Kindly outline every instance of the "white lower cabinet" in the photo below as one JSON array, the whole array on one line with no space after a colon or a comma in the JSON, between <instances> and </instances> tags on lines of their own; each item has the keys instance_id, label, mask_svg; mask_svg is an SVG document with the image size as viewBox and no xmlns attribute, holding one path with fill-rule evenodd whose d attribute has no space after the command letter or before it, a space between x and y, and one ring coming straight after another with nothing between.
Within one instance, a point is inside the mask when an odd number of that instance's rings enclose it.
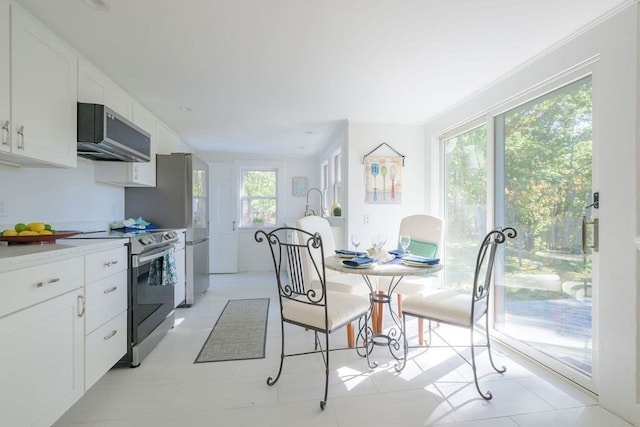
<instances>
[{"instance_id":1,"label":"white lower cabinet","mask_svg":"<svg viewBox=\"0 0 640 427\"><path fill-rule=\"evenodd\" d=\"M128 251L126 246L111 246L100 251L0 273L0 422L1 426L50 426L61 416L127 352Z\"/></svg>"},{"instance_id":2,"label":"white lower cabinet","mask_svg":"<svg viewBox=\"0 0 640 427\"><path fill-rule=\"evenodd\" d=\"M2 347L0 354L0 387L3 391L0 401L0 424L10 426L50 426L84 394L84 299L82 281L72 275L74 289L68 290L70 285L60 268L71 268L81 276L83 271L82 258L20 270L24 272L23 279L15 280L14 272L0 274L3 296L13 293L22 293L26 307L0 318L0 340ZM63 293L51 295L51 289L58 288ZM34 298L42 290L42 299Z\"/></svg>"},{"instance_id":3,"label":"white lower cabinet","mask_svg":"<svg viewBox=\"0 0 640 427\"><path fill-rule=\"evenodd\" d=\"M128 259L127 248L123 247L85 256L85 287L86 305L85 328L85 390L87 390L125 355L127 350L127 300L128 278Z\"/></svg>"},{"instance_id":4,"label":"white lower cabinet","mask_svg":"<svg viewBox=\"0 0 640 427\"><path fill-rule=\"evenodd\" d=\"M112 319L108 321L86 336L85 343L85 389L87 390L92 386L126 353L127 343L127 311L125 310Z\"/></svg>"}]
</instances>

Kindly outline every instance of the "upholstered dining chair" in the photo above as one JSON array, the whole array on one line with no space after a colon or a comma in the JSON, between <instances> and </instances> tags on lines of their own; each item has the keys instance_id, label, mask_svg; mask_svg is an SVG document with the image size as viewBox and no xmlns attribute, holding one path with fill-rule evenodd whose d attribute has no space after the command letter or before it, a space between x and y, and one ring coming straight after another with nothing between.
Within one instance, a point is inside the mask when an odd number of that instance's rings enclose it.
<instances>
[{"instance_id":1,"label":"upholstered dining chair","mask_svg":"<svg viewBox=\"0 0 640 427\"><path fill-rule=\"evenodd\" d=\"M370 291L364 280L360 275L354 274L346 274L331 270L326 271L326 285L328 290L342 292L355 295L368 296ZM309 215L301 218L296 221L296 227L311 233L319 233L322 238L325 256L334 255L336 248L331 227L327 219L319 216ZM349 347L355 347L355 333L353 325L349 324L347 327L347 340ZM310 280L313 282L319 279L312 268L307 269L311 275ZM307 260L311 268L313 260ZM321 260L314 260L317 263Z\"/></svg>"},{"instance_id":2,"label":"upholstered dining chair","mask_svg":"<svg viewBox=\"0 0 640 427\"><path fill-rule=\"evenodd\" d=\"M439 256L443 243L443 219L436 216L425 214L416 214L402 218L400 224L398 236L403 235L409 235L411 240L408 250L411 254L431 258L435 258ZM395 289L397 303L398 313L402 313L402 305L403 297L407 295L411 295L433 287L436 282L433 277L426 278L416 277L405 277L400 281ZM419 332L418 334L419 344L423 345L423 321L419 318L418 323ZM378 289L384 289L390 284L386 283L378 283Z\"/></svg>"},{"instance_id":3,"label":"upholstered dining chair","mask_svg":"<svg viewBox=\"0 0 640 427\"><path fill-rule=\"evenodd\" d=\"M429 320L429 345L433 344L431 340L432 335L431 320L468 329L470 333L471 363L460 353L456 351L472 368L476 388L479 394L486 400L493 399L490 391L482 392L478 383L475 351L477 347L486 347L492 368L500 374L506 371L506 367L497 368L491 355L488 313L493 269L497 247L505 242L507 238L514 239L517 235L516 229L510 227L493 229L485 236L478 251L472 285L469 291L465 293L452 290L441 289L434 291L427 291L406 297L403 303L402 313L403 321L403 328L406 332L406 320L408 316ZM486 340L486 344L475 344L474 333L477 323L484 316L484 325ZM406 333L404 333L404 364L409 347ZM446 342L442 336L438 334L442 340Z\"/></svg>"},{"instance_id":4,"label":"upholstered dining chair","mask_svg":"<svg viewBox=\"0 0 640 427\"><path fill-rule=\"evenodd\" d=\"M269 247L273 262L279 299L281 326L281 353L279 369L275 378L268 376L267 383L270 387L278 381L282 373L285 358L310 354L321 353L325 368L324 396L320 403L320 407L323 411L327 403L329 374L329 334L359 319L367 341L366 317L370 306L369 299L362 296L328 290L326 284L323 239L319 233L311 233L295 228L283 227L272 230L268 233L259 229L255 234L256 241L266 243ZM298 326L314 332L314 349L310 351L289 353L285 344L287 333L285 323ZM312 268L317 281L313 283L308 282L310 275L304 270ZM324 334L324 343L322 343L319 334ZM304 258L312 260L310 267Z\"/></svg>"}]
</instances>

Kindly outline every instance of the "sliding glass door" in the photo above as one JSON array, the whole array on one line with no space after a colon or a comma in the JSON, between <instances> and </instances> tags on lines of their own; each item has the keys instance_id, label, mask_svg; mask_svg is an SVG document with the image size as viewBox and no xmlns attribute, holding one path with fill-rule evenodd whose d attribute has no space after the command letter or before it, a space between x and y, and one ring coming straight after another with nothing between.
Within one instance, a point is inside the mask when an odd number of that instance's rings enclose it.
<instances>
[{"instance_id":1,"label":"sliding glass door","mask_svg":"<svg viewBox=\"0 0 640 427\"><path fill-rule=\"evenodd\" d=\"M443 139L445 180L445 214L447 227L445 254L447 265L456 265L456 270L446 269L445 282L447 287L460 288L469 282L473 269L474 255L481 237L492 224L514 226L518 232L517 240L506 247L497 266L496 285L494 289L494 319L497 335L515 347L573 379L586 378L588 384L592 371L592 276L590 255L583 255L583 215L590 221L592 198L592 122L591 77L585 77L496 116L488 133L486 124L471 128L454 136ZM487 152L495 153L491 161L487 162Z\"/></svg>"},{"instance_id":2,"label":"sliding glass door","mask_svg":"<svg viewBox=\"0 0 640 427\"><path fill-rule=\"evenodd\" d=\"M507 224L515 226L519 234L516 247L508 248L504 281L495 289L496 329L535 351L588 376L592 374L592 279L590 258L583 255L583 217L591 204L592 186L592 126L591 77L586 77L495 117L496 158L502 167L497 168L496 210Z\"/></svg>"}]
</instances>

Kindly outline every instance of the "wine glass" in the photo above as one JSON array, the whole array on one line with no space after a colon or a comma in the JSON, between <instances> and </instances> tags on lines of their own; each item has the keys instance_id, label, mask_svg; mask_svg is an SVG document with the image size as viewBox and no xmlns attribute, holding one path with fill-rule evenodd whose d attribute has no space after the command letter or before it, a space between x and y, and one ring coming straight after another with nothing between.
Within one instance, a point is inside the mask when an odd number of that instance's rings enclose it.
<instances>
[{"instance_id":1,"label":"wine glass","mask_svg":"<svg viewBox=\"0 0 640 427\"><path fill-rule=\"evenodd\" d=\"M411 242L411 239L409 235L400 235L399 238L399 242L403 252L403 254L407 254L407 250Z\"/></svg>"},{"instance_id":2,"label":"wine glass","mask_svg":"<svg viewBox=\"0 0 640 427\"><path fill-rule=\"evenodd\" d=\"M359 234L352 234L351 237L351 243L354 245L355 249L356 254L358 250L358 247L360 244L361 243Z\"/></svg>"}]
</instances>

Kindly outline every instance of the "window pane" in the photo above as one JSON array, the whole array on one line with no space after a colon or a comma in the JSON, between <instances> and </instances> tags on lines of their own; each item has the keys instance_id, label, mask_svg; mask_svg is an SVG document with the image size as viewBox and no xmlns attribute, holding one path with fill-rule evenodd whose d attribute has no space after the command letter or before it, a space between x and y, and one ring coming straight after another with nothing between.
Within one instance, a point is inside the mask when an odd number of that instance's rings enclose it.
<instances>
[{"instance_id":1,"label":"window pane","mask_svg":"<svg viewBox=\"0 0 640 427\"><path fill-rule=\"evenodd\" d=\"M277 221L277 170L244 170L243 175L241 209L241 225L246 226L257 225L261 226L265 224L274 225Z\"/></svg>"},{"instance_id":2,"label":"window pane","mask_svg":"<svg viewBox=\"0 0 640 427\"><path fill-rule=\"evenodd\" d=\"M244 171L243 186L243 196L251 196L272 197L276 197L276 171L250 170Z\"/></svg>"},{"instance_id":3,"label":"window pane","mask_svg":"<svg viewBox=\"0 0 640 427\"><path fill-rule=\"evenodd\" d=\"M486 162L487 128L485 124L444 141L445 159L445 199L446 212L445 265L455 265L456 269L447 269L445 277L445 286L452 289L469 289L473 281L477 248L486 231L487 215L487 177Z\"/></svg>"},{"instance_id":4,"label":"window pane","mask_svg":"<svg viewBox=\"0 0 640 427\"><path fill-rule=\"evenodd\" d=\"M517 244L506 246L505 279L496 286L496 328L527 346L586 374L591 374L592 358L591 262L581 254L582 235L581 231L582 217L589 203L592 189L592 131L591 78L585 78L496 117L497 145L502 148L497 155L504 157L504 172L503 207L497 208L504 212L505 224L514 226L518 232Z\"/></svg>"}]
</instances>

